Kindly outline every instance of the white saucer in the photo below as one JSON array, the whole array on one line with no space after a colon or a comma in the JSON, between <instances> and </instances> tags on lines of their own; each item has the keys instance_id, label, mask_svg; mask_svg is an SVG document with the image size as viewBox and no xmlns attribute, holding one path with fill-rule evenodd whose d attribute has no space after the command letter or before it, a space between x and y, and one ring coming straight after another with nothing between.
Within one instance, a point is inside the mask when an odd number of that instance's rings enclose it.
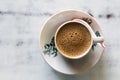
<instances>
[{"instance_id":1,"label":"white saucer","mask_svg":"<svg viewBox=\"0 0 120 80\"><path fill-rule=\"evenodd\" d=\"M101 31L100 27L94 18L88 14L80 11L72 10L66 10L68 11L64 11L57 14L53 16L49 19L47 21L43 27L42 32L41 30L40 41L40 46L43 53L42 52L43 57L48 64L54 69L59 72L66 74L74 74L81 73L89 69L95 65L97 63L101 56L104 50L104 45L99 43L95 44L93 44L93 45L90 52L84 57L80 59L74 60L67 59L65 58L60 54L59 53L56 48L54 44L54 35L58 27L63 23L70 20L78 18L86 21L90 24L91 27L94 31L97 36L103 36L102 32Z\"/></svg>"}]
</instances>

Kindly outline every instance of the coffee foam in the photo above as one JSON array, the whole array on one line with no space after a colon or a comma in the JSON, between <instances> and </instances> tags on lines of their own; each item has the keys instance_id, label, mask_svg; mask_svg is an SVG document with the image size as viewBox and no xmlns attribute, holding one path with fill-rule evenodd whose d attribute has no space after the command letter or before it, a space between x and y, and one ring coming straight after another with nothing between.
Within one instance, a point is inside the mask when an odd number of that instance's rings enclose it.
<instances>
[{"instance_id":1,"label":"coffee foam","mask_svg":"<svg viewBox=\"0 0 120 80\"><path fill-rule=\"evenodd\" d=\"M81 24L73 22L71 23L66 24L61 28L60 29L57 34L56 39L57 46L62 53L62 54L73 57L81 55L83 53L90 47L91 43L91 37L90 33L86 27Z\"/></svg>"}]
</instances>

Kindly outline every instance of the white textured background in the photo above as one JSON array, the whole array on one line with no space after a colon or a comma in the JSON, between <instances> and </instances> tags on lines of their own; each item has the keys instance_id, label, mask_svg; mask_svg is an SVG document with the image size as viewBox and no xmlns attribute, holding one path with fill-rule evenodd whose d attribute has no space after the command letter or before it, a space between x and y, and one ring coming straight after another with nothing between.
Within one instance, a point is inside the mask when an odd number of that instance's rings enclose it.
<instances>
[{"instance_id":1,"label":"white textured background","mask_svg":"<svg viewBox=\"0 0 120 80\"><path fill-rule=\"evenodd\" d=\"M0 80L120 80L120 0L0 0ZM50 16L58 12L59 11L65 10L68 9L72 9L83 10L92 14L99 22L103 31L105 38L105 42L106 48L102 57L96 66L94 67L89 71L83 74L73 75L75 76L64 75L55 71L48 66L40 54L39 45L39 34L43 24Z\"/></svg>"}]
</instances>

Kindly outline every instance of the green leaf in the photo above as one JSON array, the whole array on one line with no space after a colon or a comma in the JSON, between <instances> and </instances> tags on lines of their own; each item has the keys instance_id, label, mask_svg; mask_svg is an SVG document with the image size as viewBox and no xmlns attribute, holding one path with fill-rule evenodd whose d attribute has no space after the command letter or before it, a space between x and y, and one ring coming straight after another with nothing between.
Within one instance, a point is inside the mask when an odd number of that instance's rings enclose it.
<instances>
[{"instance_id":1,"label":"green leaf","mask_svg":"<svg viewBox=\"0 0 120 80\"><path fill-rule=\"evenodd\" d=\"M95 48L97 44L93 44L92 46L92 50L94 50L94 48Z\"/></svg>"},{"instance_id":2,"label":"green leaf","mask_svg":"<svg viewBox=\"0 0 120 80\"><path fill-rule=\"evenodd\" d=\"M101 36L99 32L100 31L96 31L95 33L97 37L100 37Z\"/></svg>"},{"instance_id":3,"label":"green leaf","mask_svg":"<svg viewBox=\"0 0 120 80\"><path fill-rule=\"evenodd\" d=\"M55 46L54 39L54 37L53 37L50 42L51 43L45 44L44 49L45 47L44 54L50 55L48 56L53 55L55 56L53 57L56 57L58 53L58 51Z\"/></svg>"}]
</instances>

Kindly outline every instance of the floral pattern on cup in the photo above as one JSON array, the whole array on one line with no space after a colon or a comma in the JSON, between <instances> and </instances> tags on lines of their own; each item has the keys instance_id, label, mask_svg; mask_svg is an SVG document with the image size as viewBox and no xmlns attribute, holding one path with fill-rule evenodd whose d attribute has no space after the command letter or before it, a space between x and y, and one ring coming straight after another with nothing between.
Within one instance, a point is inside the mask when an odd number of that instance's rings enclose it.
<instances>
[{"instance_id":1,"label":"floral pattern on cup","mask_svg":"<svg viewBox=\"0 0 120 80\"><path fill-rule=\"evenodd\" d=\"M96 31L95 33L97 37L100 37L101 36L99 32L100 31ZM95 42L92 46L92 50L94 50L94 46L95 48L97 44Z\"/></svg>"},{"instance_id":2,"label":"floral pattern on cup","mask_svg":"<svg viewBox=\"0 0 120 80\"><path fill-rule=\"evenodd\" d=\"M56 57L58 55L58 51L55 46L54 37L53 37L50 42L50 43L44 45L45 50L43 51L45 55L46 54L50 56Z\"/></svg>"}]
</instances>

